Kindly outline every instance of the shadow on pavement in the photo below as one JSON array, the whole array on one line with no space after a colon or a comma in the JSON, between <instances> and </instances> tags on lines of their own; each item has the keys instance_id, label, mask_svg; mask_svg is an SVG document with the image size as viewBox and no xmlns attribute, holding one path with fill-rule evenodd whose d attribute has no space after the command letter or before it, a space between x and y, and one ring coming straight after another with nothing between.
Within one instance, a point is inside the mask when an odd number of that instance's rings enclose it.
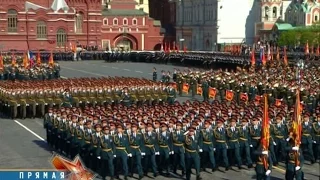
<instances>
[{"instance_id":1,"label":"shadow on pavement","mask_svg":"<svg viewBox=\"0 0 320 180\"><path fill-rule=\"evenodd\" d=\"M52 149L48 146L47 142L40 140L33 140L33 144L34 143L40 147L41 148L47 151L50 151L51 153Z\"/></svg>"}]
</instances>

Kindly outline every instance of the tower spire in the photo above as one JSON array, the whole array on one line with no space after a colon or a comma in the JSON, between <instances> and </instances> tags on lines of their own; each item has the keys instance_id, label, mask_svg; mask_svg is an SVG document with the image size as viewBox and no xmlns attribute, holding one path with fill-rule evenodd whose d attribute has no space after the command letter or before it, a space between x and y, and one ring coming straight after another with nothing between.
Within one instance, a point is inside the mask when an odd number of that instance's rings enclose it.
<instances>
[{"instance_id":1,"label":"tower spire","mask_svg":"<svg viewBox=\"0 0 320 180\"><path fill-rule=\"evenodd\" d=\"M54 0L51 6L51 9L54 10L55 14L56 13L61 9L66 13L68 12L69 8L66 2L64 1L66 0Z\"/></svg>"}]
</instances>

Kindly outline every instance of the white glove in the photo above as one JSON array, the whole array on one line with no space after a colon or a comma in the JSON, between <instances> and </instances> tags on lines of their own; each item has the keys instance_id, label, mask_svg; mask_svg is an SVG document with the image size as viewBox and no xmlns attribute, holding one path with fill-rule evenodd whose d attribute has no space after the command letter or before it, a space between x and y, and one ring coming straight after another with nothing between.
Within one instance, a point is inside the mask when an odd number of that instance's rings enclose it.
<instances>
[{"instance_id":1,"label":"white glove","mask_svg":"<svg viewBox=\"0 0 320 180\"><path fill-rule=\"evenodd\" d=\"M199 152L203 152L203 150L201 149L199 149Z\"/></svg>"},{"instance_id":2,"label":"white glove","mask_svg":"<svg viewBox=\"0 0 320 180\"><path fill-rule=\"evenodd\" d=\"M299 149L299 147L292 147L292 150L298 151Z\"/></svg>"},{"instance_id":3,"label":"white glove","mask_svg":"<svg viewBox=\"0 0 320 180\"><path fill-rule=\"evenodd\" d=\"M172 156L174 153L174 151L171 151Z\"/></svg>"},{"instance_id":4,"label":"white glove","mask_svg":"<svg viewBox=\"0 0 320 180\"><path fill-rule=\"evenodd\" d=\"M101 159L100 155L99 157L98 155L97 159Z\"/></svg>"},{"instance_id":5,"label":"white glove","mask_svg":"<svg viewBox=\"0 0 320 180\"><path fill-rule=\"evenodd\" d=\"M216 148L213 148L213 151L216 151Z\"/></svg>"},{"instance_id":6,"label":"white glove","mask_svg":"<svg viewBox=\"0 0 320 180\"><path fill-rule=\"evenodd\" d=\"M129 152L128 157L132 157L132 154L130 153Z\"/></svg>"},{"instance_id":7,"label":"white glove","mask_svg":"<svg viewBox=\"0 0 320 180\"><path fill-rule=\"evenodd\" d=\"M248 145L251 147L253 147L253 145Z\"/></svg>"},{"instance_id":8,"label":"white glove","mask_svg":"<svg viewBox=\"0 0 320 180\"><path fill-rule=\"evenodd\" d=\"M314 141L312 142L315 144L318 142Z\"/></svg>"},{"instance_id":9,"label":"white glove","mask_svg":"<svg viewBox=\"0 0 320 180\"><path fill-rule=\"evenodd\" d=\"M275 147L277 145L274 141L273 144Z\"/></svg>"},{"instance_id":10,"label":"white glove","mask_svg":"<svg viewBox=\"0 0 320 180\"><path fill-rule=\"evenodd\" d=\"M117 155L113 155L113 157L117 157Z\"/></svg>"},{"instance_id":11,"label":"white glove","mask_svg":"<svg viewBox=\"0 0 320 180\"><path fill-rule=\"evenodd\" d=\"M300 166L296 166L295 169L297 171L298 171L302 168Z\"/></svg>"},{"instance_id":12,"label":"white glove","mask_svg":"<svg viewBox=\"0 0 320 180\"><path fill-rule=\"evenodd\" d=\"M143 152L141 152L141 155L143 156L147 155Z\"/></svg>"},{"instance_id":13,"label":"white glove","mask_svg":"<svg viewBox=\"0 0 320 180\"><path fill-rule=\"evenodd\" d=\"M288 138L285 140L289 142L290 140L290 138Z\"/></svg>"},{"instance_id":14,"label":"white glove","mask_svg":"<svg viewBox=\"0 0 320 180\"><path fill-rule=\"evenodd\" d=\"M268 155L268 151L262 151L263 156L264 155Z\"/></svg>"},{"instance_id":15,"label":"white glove","mask_svg":"<svg viewBox=\"0 0 320 180\"><path fill-rule=\"evenodd\" d=\"M266 176L269 176L271 172L271 170L267 170L266 172Z\"/></svg>"},{"instance_id":16,"label":"white glove","mask_svg":"<svg viewBox=\"0 0 320 180\"><path fill-rule=\"evenodd\" d=\"M169 154L170 155L173 153L170 151Z\"/></svg>"},{"instance_id":17,"label":"white glove","mask_svg":"<svg viewBox=\"0 0 320 180\"><path fill-rule=\"evenodd\" d=\"M160 155L160 153L159 152L155 152L155 155Z\"/></svg>"}]
</instances>

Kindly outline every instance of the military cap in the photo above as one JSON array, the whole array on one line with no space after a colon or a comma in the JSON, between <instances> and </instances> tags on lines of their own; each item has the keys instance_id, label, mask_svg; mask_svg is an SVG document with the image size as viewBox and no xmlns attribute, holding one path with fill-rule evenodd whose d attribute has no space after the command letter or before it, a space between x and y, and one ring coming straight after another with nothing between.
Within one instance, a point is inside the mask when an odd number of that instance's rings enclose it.
<instances>
[{"instance_id":1,"label":"military cap","mask_svg":"<svg viewBox=\"0 0 320 180\"><path fill-rule=\"evenodd\" d=\"M97 124L93 127L97 128L101 128L101 125L99 124Z\"/></svg>"},{"instance_id":2,"label":"military cap","mask_svg":"<svg viewBox=\"0 0 320 180\"><path fill-rule=\"evenodd\" d=\"M246 118L242 118L242 122L248 122L248 119Z\"/></svg>"},{"instance_id":3,"label":"military cap","mask_svg":"<svg viewBox=\"0 0 320 180\"><path fill-rule=\"evenodd\" d=\"M317 117L320 117L320 113L319 114L318 112Z\"/></svg>"},{"instance_id":4,"label":"military cap","mask_svg":"<svg viewBox=\"0 0 320 180\"><path fill-rule=\"evenodd\" d=\"M60 114L65 115L67 115L67 113L68 112L64 111Z\"/></svg>"},{"instance_id":5,"label":"military cap","mask_svg":"<svg viewBox=\"0 0 320 180\"><path fill-rule=\"evenodd\" d=\"M120 123L118 123L117 126L117 128L119 128L123 129L124 128L122 124Z\"/></svg>"},{"instance_id":6,"label":"military cap","mask_svg":"<svg viewBox=\"0 0 320 180\"><path fill-rule=\"evenodd\" d=\"M168 125L164 123L161 123L161 127L168 127Z\"/></svg>"},{"instance_id":7,"label":"military cap","mask_svg":"<svg viewBox=\"0 0 320 180\"><path fill-rule=\"evenodd\" d=\"M279 115L276 116L276 120L281 120L282 119L282 115L277 114Z\"/></svg>"},{"instance_id":8,"label":"military cap","mask_svg":"<svg viewBox=\"0 0 320 180\"><path fill-rule=\"evenodd\" d=\"M310 114L309 113L305 113L304 116L305 117L310 117Z\"/></svg>"},{"instance_id":9,"label":"military cap","mask_svg":"<svg viewBox=\"0 0 320 180\"><path fill-rule=\"evenodd\" d=\"M161 121L157 120L153 123L158 124L160 124L160 122Z\"/></svg>"},{"instance_id":10,"label":"military cap","mask_svg":"<svg viewBox=\"0 0 320 180\"><path fill-rule=\"evenodd\" d=\"M85 125L89 125L93 122L90 121L86 121Z\"/></svg>"},{"instance_id":11,"label":"military cap","mask_svg":"<svg viewBox=\"0 0 320 180\"><path fill-rule=\"evenodd\" d=\"M210 125L212 123L208 120L207 119L204 123L208 125Z\"/></svg>"},{"instance_id":12,"label":"military cap","mask_svg":"<svg viewBox=\"0 0 320 180\"><path fill-rule=\"evenodd\" d=\"M135 128L139 127L138 124L134 123L132 123L131 127L135 127Z\"/></svg>"},{"instance_id":13,"label":"military cap","mask_svg":"<svg viewBox=\"0 0 320 180\"><path fill-rule=\"evenodd\" d=\"M153 127L152 123L147 123L147 127Z\"/></svg>"},{"instance_id":14,"label":"military cap","mask_svg":"<svg viewBox=\"0 0 320 180\"><path fill-rule=\"evenodd\" d=\"M237 122L237 119L233 118L232 119L231 117L230 122Z\"/></svg>"},{"instance_id":15,"label":"military cap","mask_svg":"<svg viewBox=\"0 0 320 180\"><path fill-rule=\"evenodd\" d=\"M109 127L108 126L104 126L103 129L104 130L102 131L109 130Z\"/></svg>"},{"instance_id":16,"label":"military cap","mask_svg":"<svg viewBox=\"0 0 320 180\"><path fill-rule=\"evenodd\" d=\"M102 121L101 119L101 124L106 123L107 123L107 120L103 119Z\"/></svg>"},{"instance_id":17,"label":"military cap","mask_svg":"<svg viewBox=\"0 0 320 180\"><path fill-rule=\"evenodd\" d=\"M111 121L110 123L109 121L109 126L115 126L115 123Z\"/></svg>"},{"instance_id":18,"label":"military cap","mask_svg":"<svg viewBox=\"0 0 320 180\"><path fill-rule=\"evenodd\" d=\"M182 122L178 121L176 122L176 126L182 126Z\"/></svg>"},{"instance_id":19,"label":"military cap","mask_svg":"<svg viewBox=\"0 0 320 180\"><path fill-rule=\"evenodd\" d=\"M255 121L259 121L260 120L256 117L251 120Z\"/></svg>"},{"instance_id":20,"label":"military cap","mask_svg":"<svg viewBox=\"0 0 320 180\"><path fill-rule=\"evenodd\" d=\"M215 122L219 123L223 123L224 121L224 119L222 118L219 119Z\"/></svg>"},{"instance_id":21,"label":"military cap","mask_svg":"<svg viewBox=\"0 0 320 180\"><path fill-rule=\"evenodd\" d=\"M188 128L189 133L190 132L192 132L196 129L195 128L191 126L191 127Z\"/></svg>"}]
</instances>

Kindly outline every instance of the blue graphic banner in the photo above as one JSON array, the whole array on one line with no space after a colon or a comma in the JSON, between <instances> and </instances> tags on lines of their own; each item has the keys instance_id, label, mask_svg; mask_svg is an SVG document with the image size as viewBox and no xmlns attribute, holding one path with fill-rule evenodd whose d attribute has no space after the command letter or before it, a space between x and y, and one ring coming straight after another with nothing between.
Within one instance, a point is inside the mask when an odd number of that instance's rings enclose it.
<instances>
[{"instance_id":1,"label":"blue graphic banner","mask_svg":"<svg viewBox=\"0 0 320 180\"><path fill-rule=\"evenodd\" d=\"M27 171L29 170L17 171L10 171L0 170L0 180L64 180L68 179L67 176L68 175L67 172L59 171L48 171L38 170L40 171L33 170Z\"/></svg>"}]
</instances>

